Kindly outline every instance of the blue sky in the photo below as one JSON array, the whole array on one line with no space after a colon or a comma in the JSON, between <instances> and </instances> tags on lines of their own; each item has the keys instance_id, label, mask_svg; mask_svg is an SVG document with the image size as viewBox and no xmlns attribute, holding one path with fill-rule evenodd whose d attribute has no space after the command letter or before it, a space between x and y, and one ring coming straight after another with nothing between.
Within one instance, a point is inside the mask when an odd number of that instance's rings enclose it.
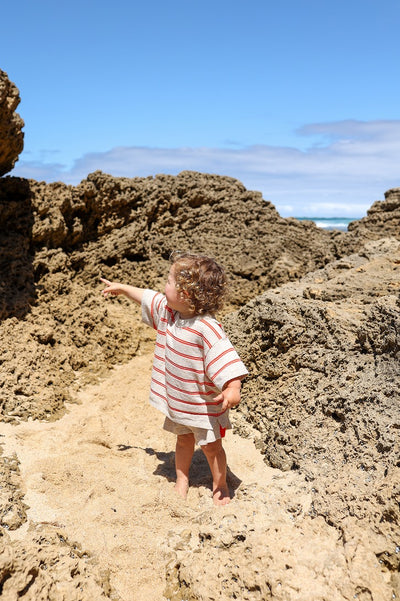
<instances>
[{"instance_id":1,"label":"blue sky","mask_svg":"<svg viewBox=\"0 0 400 601\"><path fill-rule=\"evenodd\" d=\"M194 170L239 178L248 189L261 191L265 199L272 201L283 216L362 216L375 200L383 199L386 189L400 186L400 43L400 2L396 0L274 0L205 0L199 1L71 0L65 3L25 0L2 7L2 29L0 39L0 66L20 90L21 100L18 111L25 122L25 148L11 175L76 184L97 168L116 176L134 177Z\"/></svg>"}]
</instances>

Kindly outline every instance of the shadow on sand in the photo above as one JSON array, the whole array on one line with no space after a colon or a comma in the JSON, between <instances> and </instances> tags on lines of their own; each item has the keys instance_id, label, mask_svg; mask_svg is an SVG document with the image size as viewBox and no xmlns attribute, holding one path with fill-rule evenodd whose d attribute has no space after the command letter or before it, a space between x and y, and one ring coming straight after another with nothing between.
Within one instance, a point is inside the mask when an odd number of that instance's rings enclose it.
<instances>
[{"instance_id":1,"label":"shadow on sand","mask_svg":"<svg viewBox=\"0 0 400 601\"><path fill-rule=\"evenodd\" d=\"M117 450L124 451L134 448L144 450L149 456L156 456L160 463L152 474L164 477L171 482L175 482L176 477L175 466L175 454L173 451L167 452L156 451L150 447L145 448L133 446L119 445ZM190 470L190 487L205 487L212 490L211 472L204 454L200 449L196 449L194 453ZM227 472L227 481L231 497L233 498L237 489L241 485L241 480L232 472L228 465Z\"/></svg>"}]
</instances>

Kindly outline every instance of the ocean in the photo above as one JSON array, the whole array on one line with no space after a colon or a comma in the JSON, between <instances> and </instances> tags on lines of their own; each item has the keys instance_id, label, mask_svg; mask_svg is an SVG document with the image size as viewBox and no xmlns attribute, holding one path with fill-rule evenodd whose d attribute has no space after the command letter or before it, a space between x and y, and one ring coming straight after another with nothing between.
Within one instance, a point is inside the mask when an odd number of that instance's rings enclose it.
<instances>
[{"instance_id":1,"label":"ocean","mask_svg":"<svg viewBox=\"0 0 400 601\"><path fill-rule=\"evenodd\" d=\"M334 230L347 231L348 224L353 221L360 219L361 218L334 217L330 218L322 217L297 217L295 218L301 221L312 221L319 227L328 230Z\"/></svg>"}]
</instances>

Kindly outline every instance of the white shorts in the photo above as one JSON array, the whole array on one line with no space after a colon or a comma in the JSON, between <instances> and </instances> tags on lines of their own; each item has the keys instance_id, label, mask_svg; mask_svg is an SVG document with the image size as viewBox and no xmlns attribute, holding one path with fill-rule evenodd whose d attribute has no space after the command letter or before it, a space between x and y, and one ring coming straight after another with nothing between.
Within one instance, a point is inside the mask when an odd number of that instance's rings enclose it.
<instances>
[{"instance_id":1,"label":"white shorts","mask_svg":"<svg viewBox=\"0 0 400 601\"><path fill-rule=\"evenodd\" d=\"M225 435L225 430L231 428L229 420L227 425L224 429L218 422L210 429L188 426L174 422L170 418L166 417L164 422L163 429L176 435L181 435L191 433L193 433L195 438L195 443L201 446L214 442L224 437Z\"/></svg>"}]
</instances>

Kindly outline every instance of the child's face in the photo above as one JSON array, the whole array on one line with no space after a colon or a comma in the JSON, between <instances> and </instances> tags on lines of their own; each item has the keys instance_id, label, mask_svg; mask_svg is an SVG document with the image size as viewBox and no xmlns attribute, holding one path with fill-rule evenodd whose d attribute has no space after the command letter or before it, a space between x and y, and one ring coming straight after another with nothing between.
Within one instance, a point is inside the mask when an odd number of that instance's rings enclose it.
<instances>
[{"instance_id":1,"label":"child's face","mask_svg":"<svg viewBox=\"0 0 400 601\"><path fill-rule=\"evenodd\" d=\"M167 301L168 306L172 309L179 312L182 317L191 317L193 314L189 307L189 301L185 297L184 293L180 292L176 289L175 276L175 268L173 264L170 269L167 281L165 287L165 294Z\"/></svg>"}]
</instances>

